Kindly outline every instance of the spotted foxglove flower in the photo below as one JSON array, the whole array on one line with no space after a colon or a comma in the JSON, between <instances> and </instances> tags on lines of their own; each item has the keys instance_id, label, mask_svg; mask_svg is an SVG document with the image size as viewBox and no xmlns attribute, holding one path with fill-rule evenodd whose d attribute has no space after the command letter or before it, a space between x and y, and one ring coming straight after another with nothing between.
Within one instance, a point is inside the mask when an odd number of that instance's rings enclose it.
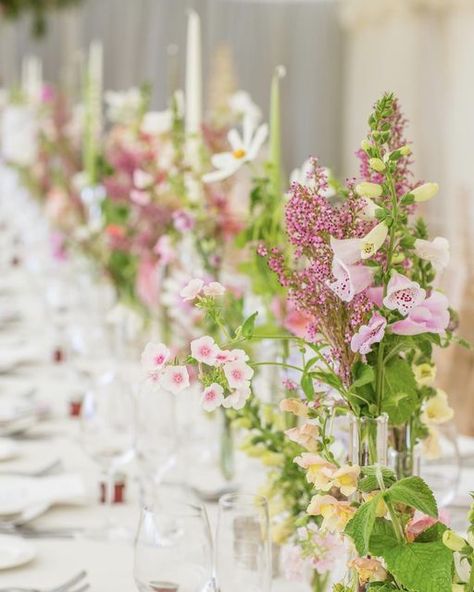
<instances>
[{"instance_id":1,"label":"spotted foxglove flower","mask_svg":"<svg viewBox=\"0 0 474 592\"><path fill-rule=\"evenodd\" d=\"M408 315L405 319L393 323L390 327L391 332L400 335L416 335L424 333L432 333L443 334L448 326L450 320L450 316L448 306L448 300L445 295L435 290L423 303L411 309Z\"/></svg>"},{"instance_id":2,"label":"spotted foxglove flower","mask_svg":"<svg viewBox=\"0 0 474 592\"><path fill-rule=\"evenodd\" d=\"M413 282L408 278L397 272L393 272L387 287L387 294L383 300L384 306L390 310L398 310L402 315L406 316L408 312L425 300L426 292L417 282Z\"/></svg>"},{"instance_id":3,"label":"spotted foxglove flower","mask_svg":"<svg viewBox=\"0 0 474 592\"><path fill-rule=\"evenodd\" d=\"M372 283L373 275L369 268L362 265L347 265L334 257L332 265L332 273L335 279L334 281L327 280L326 285L332 291L344 302L351 302L356 294L360 293Z\"/></svg>"},{"instance_id":4,"label":"spotted foxglove flower","mask_svg":"<svg viewBox=\"0 0 474 592\"><path fill-rule=\"evenodd\" d=\"M255 122L250 117L246 116L243 122L243 133L241 136L238 131L234 129L229 131L228 138L232 151L213 155L211 161L216 170L204 175L202 180L206 183L221 181L235 174L244 164L252 161L256 158L266 139L268 134L268 127L265 123L256 128Z\"/></svg>"},{"instance_id":5,"label":"spotted foxglove flower","mask_svg":"<svg viewBox=\"0 0 474 592\"><path fill-rule=\"evenodd\" d=\"M159 382L160 386L166 390L174 394L177 394L188 388L190 384L189 376L186 366L166 366L162 373Z\"/></svg>"},{"instance_id":6,"label":"spotted foxglove flower","mask_svg":"<svg viewBox=\"0 0 474 592\"><path fill-rule=\"evenodd\" d=\"M424 260L428 261L433 264L436 268L440 269L444 268L448 265L450 257L449 242L445 237L437 237L432 241L420 239L416 239L415 244L415 252L417 256Z\"/></svg>"},{"instance_id":7,"label":"spotted foxglove flower","mask_svg":"<svg viewBox=\"0 0 474 592\"><path fill-rule=\"evenodd\" d=\"M219 407L222 403L224 399L224 392L223 387L216 383L213 383L205 389L202 395L201 400L201 405L204 410L209 412L213 411Z\"/></svg>"},{"instance_id":8,"label":"spotted foxglove flower","mask_svg":"<svg viewBox=\"0 0 474 592\"><path fill-rule=\"evenodd\" d=\"M199 278L195 278L190 280L186 286L180 291L180 295L185 301L189 301L193 300L200 294L202 289L204 285L204 281Z\"/></svg>"},{"instance_id":9,"label":"spotted foxglove flower","mask_svg":"<svg viewBox=\"0 0 474 592\"><path fill-rule=\"evenodd\" d=\"M374 255L378 251L385 241L388 234L388 229L387 225L383 221L374 227L366 236L361 239L360 246L360 255L362 259L367 259Z\"/></svg>"},{"instance_id":10,"label":"spotted foxglove flower","mask_svg":"<svg viewBox=\"0 0 474 592\"><path fill-rule=\"evenodd\" d=\"M224 364L223 369L230 388L241 389L248 385L248 381L252 378L254 371L250 366L243 361L236 361Z\"/></svg>"},{"instance_id":11,"label":"spotted foxglove flower","mask_svg":"<svg viewBox=\"0 0 474 592\"><path fill-rule=\"evenodd\" d=\"M191 341L190 348L192 357L201 363L205 363L209 366L217 366L217 356L221 349L217 345L212 337L208 336L204 336L202 337Z\"/></svg>"},{"instance_id":12,"label":"spotted foxglove flower","mask_svg":"<svg viewBox=\"0 0 474 592\"><path fill-rule=\"evenodd\" d=\"M351 338L351 351L365 355L371 351L371 346L375 343L380 342L384 337L387 320L379 312L374 312L368 324L361 326L356 334Z\"/></svg>"}]
</instances>

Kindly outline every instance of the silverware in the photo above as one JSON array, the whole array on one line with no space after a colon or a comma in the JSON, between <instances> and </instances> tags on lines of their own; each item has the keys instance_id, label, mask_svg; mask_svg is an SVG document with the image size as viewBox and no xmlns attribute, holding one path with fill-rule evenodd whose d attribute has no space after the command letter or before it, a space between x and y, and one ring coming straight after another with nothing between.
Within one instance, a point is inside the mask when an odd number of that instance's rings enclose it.
<instances>
[{"instance_id":1,"label":"silverware","mask_svg":"<svg viewBox=\"0 0 474 592\"><path fill-rule=\"evenodd\" d=\"M0 526L0 534L7 534L16 535L25 538L48 538L55 539L53 538L66 539L75 538L85 532L82 528L70 527L65 527L37 528L28 526L23 524L19 525L12 523L2 523Z\"/></svg>"},{"instance_id":2,"label":"silverware","mask_svg":"<svg viewBox=\"0 0 474 592\"><path fill-rule=\"evenodd\" d=\"M11 587L1 588L0 592L83 592L89 588L89 584L83 584L80 588L76 588L84 579L87 575L87 571L82 571L76 575L62 584L58 586L50 588L42 589L23 587Z\"/></svg>"}]
</instances>

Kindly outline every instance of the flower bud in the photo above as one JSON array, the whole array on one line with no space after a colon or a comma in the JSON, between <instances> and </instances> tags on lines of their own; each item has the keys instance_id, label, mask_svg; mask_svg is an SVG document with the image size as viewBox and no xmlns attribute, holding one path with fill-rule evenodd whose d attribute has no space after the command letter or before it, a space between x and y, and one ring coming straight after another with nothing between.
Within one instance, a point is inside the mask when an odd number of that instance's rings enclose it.
<instances>
[{"instance_id":1,"label":"flower bud","mask_svg":"<svg viewBox=\"0 0 474 592\"><path fill-rule=\"evenodd\" d=\"M370 141L366 138L362 140L360 145L362 150L366 151L372 147Z\"/></svg>"},{"instance_id":2,"label":"flower bud","mask_svg":"<svg viewBox=\"0 0 474 592\"><path fill-rule=\"evenodd\" d=\"M369 159L369 164L372 169L378 172L383 172L385 169L385 165L383 161L379 158L373 158Z\"/></svg>"},{"instance_id":3,"label":"flower bud","mask_svg":"<svg viewBox=\"0 0 474 592\"><path fill-rule=\"evenodd\" d=\"M443 534L442 541L446 547L453 551L461 551L466 545L466 541L460 536L452 530L446 530Z\"/></svg>"},{"instance_id":4,"label":"flower bud","mask_svg":"<svg viewBox=\"0 0 474 592\"><path fill-rule=\"evenodd\" d=\"M467 540L470 546L474 549L474 532L471 530L470 529L467 535Z\"/></svg>"},{"instance_id":5,"label":"flower bud","mask_svg":"<svg viewBox=\"0 0 474 592\"><path fill-rule=\"evenodd\" d=\"M382 194L382 186L378 184L369 182L362 182L356 186L355 190L357 194L363 197L367 197L372 198L380 197Z\"/></svg>"},{"instance_id":6,"label":"flower bud","mask_svg":"<svg viewBox=\"0 0 474 592\"><path fill-rule=\"evenodd\" d=\"M407 156L411 154L411 149L409 145L405 145L399 149L400 153L404 156Z\"/></svg>"},{"instance_id":7,"label":"flower bud","mask_svg":"<svg viewBox=\"0 0 474 592\"><path fill-rule=\"evenodd\" d=\"M429 200L433 198L439 191L439 187L437 183L426 183L422 185L410 191L410 192L414 197L416 202L424 202Z\"/></svg>"}]
</instances>

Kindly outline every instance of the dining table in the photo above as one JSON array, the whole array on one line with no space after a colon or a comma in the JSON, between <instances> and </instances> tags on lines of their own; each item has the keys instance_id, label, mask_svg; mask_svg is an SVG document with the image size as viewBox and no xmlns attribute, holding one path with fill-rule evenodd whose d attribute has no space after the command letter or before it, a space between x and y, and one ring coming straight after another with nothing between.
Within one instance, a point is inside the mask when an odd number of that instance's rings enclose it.
<instances>
[{"instance_id":1,"label":"dining table","mask_svg":"<svg viewBox=\"0 0 474 592\"><path fill-rule=\"evenodd\" d=\"M49 508L25 525L38 532L38 537L20 528L10 532L0 526L0 538L10 537L12 547L21 539L30 545L34 556L22 565L3 569L0 544L0 587L29 587L40 590L55 587L85 569L90 590L100 592L130 592L136 589L133 572L134 555L133 536L137 526L140 510L137 476L133 460L124 469L126 483L123 501L108 508L100 500L99 469L81 445L81 421L72 408L82 388L71 369L53 325L54 311L46 306L43 291L53 280L48 270L34 268L35 251L40 243L41 236L31 237L36 231L31 225L31 215L25 224L23 204L30 198L19 185L11 171L3 167L0 171L0 442L14 442L14 451L2 460L0 453L0 506L2 502L2 480L17 475L44 471L46 475L29 478L33 481L48 479L51 488L66 487L65 495L56 495ZM454 526L462 530L470 499L468 493L474 486L474 443L472 438L458 437L463 464L457 492L449 502L447 510L451 514ZM2 410L13 400L35 410L35 422L26 429L6 436L1 431ZM123 526L130 536L115 540L100 536L100 526L108 515ZM303 582L286 582L281 574L275 574L273 589L279 591L303 592L307 588ZM212 529L214 528L217 504L213 501L206 503Z\"/></svg>"}]
</instances>

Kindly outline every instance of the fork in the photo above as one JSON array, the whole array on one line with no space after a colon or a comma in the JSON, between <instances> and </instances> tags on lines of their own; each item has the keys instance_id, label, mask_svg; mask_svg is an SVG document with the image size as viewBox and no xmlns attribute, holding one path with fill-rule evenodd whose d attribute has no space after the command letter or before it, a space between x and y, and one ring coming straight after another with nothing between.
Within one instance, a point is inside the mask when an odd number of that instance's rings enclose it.
<instances>
[{"instance_id":1,"label":"fork","mask_svg":"<svg viewBox=\"0 0 474 592\"><path fill-rule=\"evenodd\" d=\"M51 588L43 589L32 588L22 587L11 587L1 588L0 592L84 592L89 588L89 584L85 584L79 588L75 588L87 575L87 571L82 571L76 575L59 586Z\"/></svg>"}]
</instances>

